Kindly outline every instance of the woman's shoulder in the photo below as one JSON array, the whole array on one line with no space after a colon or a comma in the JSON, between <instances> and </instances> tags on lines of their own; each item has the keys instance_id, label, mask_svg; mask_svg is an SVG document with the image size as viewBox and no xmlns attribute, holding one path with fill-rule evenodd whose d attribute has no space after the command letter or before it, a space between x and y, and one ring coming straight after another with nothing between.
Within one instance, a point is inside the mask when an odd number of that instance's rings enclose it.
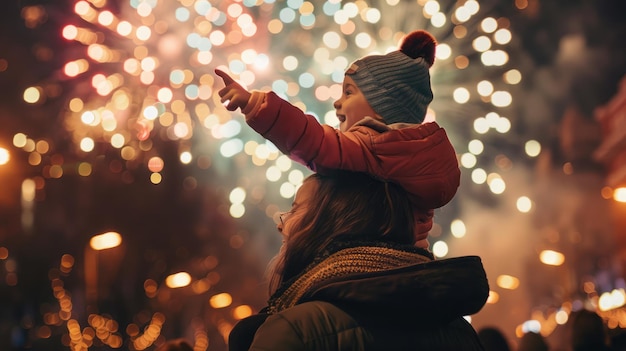
<instances>
[{"instance_id":1,"label":"woman's shoulder","mask_svg":"<svg viewBox=\"0 0 626 351\"><path fill-rule=\"evenodd\" d=\"M303 330L313 327L321 334L331 334L357 328L358 324L350 315L340 308L333 304L325 301L309 301L294 306L269 317L265 323L272 323L272 321L282 320L291 325L296 329Z\"/></svg>"},{"instance_id":2,"label":"woman's shoulder","mask_svg":"<svg viewBox=\"0 0 626 351\"><path fill-rule=\"evenodd\" d=\"M340 350L339 345L347 343L355 346L355 350L363 349L369 340L367 334L351 316L338 307L328 302L320 301L310 301L292 307L270 316L257 331L251 350L265 350L269 349L276 350L290 350L294 349L309 350Z\"/></svg>"}]
</instances>

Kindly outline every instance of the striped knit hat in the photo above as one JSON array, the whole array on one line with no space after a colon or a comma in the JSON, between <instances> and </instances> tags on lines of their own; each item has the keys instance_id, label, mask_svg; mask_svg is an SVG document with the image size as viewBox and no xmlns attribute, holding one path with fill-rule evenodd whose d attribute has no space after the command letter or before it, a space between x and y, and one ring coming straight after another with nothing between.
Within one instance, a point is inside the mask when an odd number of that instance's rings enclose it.
<instances>
[{"instance_id":1,"label":"striped knit hat","mask_svg":"<svg viewBox=\"0 0 626 351\"><path fill-rule=\"evenodd\" d=\"M436 41L430 33L422 30L412 32L405 37L398 51L394 51L384 55L370 55L355 61L346 72L354 81L376 113L383 117L386 124L402 122L407 123L422 123L425 117L428 106L434 97L431 89L429 69L434 62Z\"/></svg>"}]
</instances>

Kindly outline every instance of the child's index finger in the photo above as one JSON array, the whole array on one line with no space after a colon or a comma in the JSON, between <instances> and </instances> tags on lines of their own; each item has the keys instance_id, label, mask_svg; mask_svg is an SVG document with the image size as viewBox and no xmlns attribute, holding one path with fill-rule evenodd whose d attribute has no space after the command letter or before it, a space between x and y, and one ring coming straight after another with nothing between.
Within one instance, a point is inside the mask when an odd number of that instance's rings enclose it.
<instances>
[{"instance_id":1,"label":"child's index finger","mask_svg":"<svg viewBox=\"0 0 626 351\"><path fill-rule=\"evenodd\" d=\"M235 82L233 78L231 77L225 72L219 69L215 69L215 73L220 77L221 77L225 84L226 85L228 85Z\"/></svg>"}]
</instances>

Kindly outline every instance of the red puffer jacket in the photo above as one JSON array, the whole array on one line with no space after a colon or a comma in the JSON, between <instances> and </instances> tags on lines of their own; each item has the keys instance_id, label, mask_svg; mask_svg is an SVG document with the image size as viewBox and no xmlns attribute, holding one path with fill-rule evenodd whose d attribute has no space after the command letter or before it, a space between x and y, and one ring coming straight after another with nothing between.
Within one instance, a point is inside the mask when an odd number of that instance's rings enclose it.
<instances>
[{"instance_id":1,"label":"red puffer jacket","mask_svg":"<svg viewBox=\"0 0 626 351\"><path fill-rule=\"evenodd\" d=\"M352 127L346 132L342 132L330 126L320 124L314 116L309 115L272 92L267 93L254 91L244 112L247 122L254 130L274 144L283 153L314 171L322 173L326 170L337 169L365 172L382 179L399 184L410 194L416 209L416 241L424 239L432 226L433 209L444 206L454 197L460 183L460 171L455 151L448 138L445 130L436 123L386 125L367 118Z\"/></svg>"}]
</instances>

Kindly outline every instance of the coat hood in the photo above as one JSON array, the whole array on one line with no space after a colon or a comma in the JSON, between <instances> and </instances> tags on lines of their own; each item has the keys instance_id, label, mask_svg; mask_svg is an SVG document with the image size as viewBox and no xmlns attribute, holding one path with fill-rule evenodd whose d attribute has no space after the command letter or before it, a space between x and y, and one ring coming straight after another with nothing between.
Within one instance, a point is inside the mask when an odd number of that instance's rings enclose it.
<instances>
[{"instance_id":1,"label":"coat hood","mask_svg":"<svg viewBox=\"0 0 626 351\"><path fill-rule=\"evenodd\" d=\"M347 310L360 319L377 318L381 322L414 319L416 315L425 316L422 320L447 322L459 317L475 314L485 305L489 292L488 282L481 260L477 255L430 261L377 272L356 274L323 282L310 291L302 300L322 300L336 304Z\"/></svg>"}]
</instances>

